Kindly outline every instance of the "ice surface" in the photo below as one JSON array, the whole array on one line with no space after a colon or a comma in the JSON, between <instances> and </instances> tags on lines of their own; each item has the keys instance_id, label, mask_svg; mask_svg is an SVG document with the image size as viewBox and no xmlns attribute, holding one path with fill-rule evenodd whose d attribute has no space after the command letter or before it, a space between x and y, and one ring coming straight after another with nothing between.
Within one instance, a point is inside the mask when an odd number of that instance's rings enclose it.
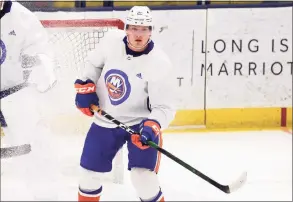
<instances>
[{"instance_id":1,"label":"ice surface","mask_svg":"<svg viewBox=\"0 0 293 202\"><path fill-rule=\"evenodd\" d=\"M214 132L175 134L164 134L164 148L210 177L223 184L229 184L244 171L248 171L248 179L245 185L236 192L228 195L222 192L184 168L163 155L159 175L166 201L212 201L216 200L239 201L265 200L292 201L292 135L281 131L257 131L255 132ZM1 200L5 201L18 200L58 200L77 201L77 184L80 153L83 145L84 135L71 135L51 134L43 130L42 136L37 136L32 143L32 151L29 155L1 161L2 172L1 181ZM107 201L139 201L129 180L129 173L125 167L125 183L121 185L109 183L105 184L102 199ZM127 152L125 149L124 156L125 166L127 165Z\"/></svg>"}]
</instances>

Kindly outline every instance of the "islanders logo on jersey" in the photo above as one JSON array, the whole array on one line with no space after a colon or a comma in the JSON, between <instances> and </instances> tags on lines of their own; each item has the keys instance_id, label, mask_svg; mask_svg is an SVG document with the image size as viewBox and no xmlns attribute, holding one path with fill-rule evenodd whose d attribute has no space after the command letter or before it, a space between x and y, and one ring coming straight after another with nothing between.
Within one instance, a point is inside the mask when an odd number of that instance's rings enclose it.
<instances>
[{"instance_id":1,"label":"islanders logo on jersey","mask_svg":"<svg viewBox=\"0 0 293 202\"><path fill-rule=\"evenodd\" d=\"M4 62L6 58L6 47L3 41L0 39L0 64L1 66Z\"/></svg>"},{"instance_id":2,"label":"islanders logo on jersey","mask_svg":"<svg viewBox=\"0 0 293 202\"><path fill-rule=\"evenodd\" d=\"M104 77L105 79L105 83L108 91L108 95L111 103L113 105L118 105L122 103L127 100L130 94L131 90L131 86L129 82L128 77L123 71L115 69L112 69L107 72L106 73Z\"/></svg>"}]
</instances>

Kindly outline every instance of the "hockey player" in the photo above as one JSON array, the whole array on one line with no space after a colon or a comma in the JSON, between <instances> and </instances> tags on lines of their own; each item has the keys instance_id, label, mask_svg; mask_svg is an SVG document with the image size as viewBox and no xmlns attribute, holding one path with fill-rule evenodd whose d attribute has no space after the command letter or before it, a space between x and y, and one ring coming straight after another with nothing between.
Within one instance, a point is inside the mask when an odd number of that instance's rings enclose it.
<instances>
[{"instance_id":1,"label":"hockey player","mask_svg":"<svg viewBox=\"0 0 293 202\"><path fill-rule=\"evenodd\" d=\"M37 127L38 115L37 107L40 99L48 93L44 93L51 89L56 82L55 72L54 71L55 67L53 51L49 46L47 32L38 19L36 15L15 1L7 1L0 0L1 37L0 40L1 89L0 93L1 97L1 110L4 114L0 113L1 122L5 135L1 140L2 145L1 152L6 149L15 148L16 150L11 153L9 152L7 157L13 157L17 152L16 156L24 153L28 149L21 146L32 145L32 152L19 158L9 158L1 159L1 172L4 172L2 178L14 176L17 180L23 180L29 184L21 188L28 188L25 193L30 193L34 198L34 200L56 200L55 194L57 190L51 190L55 186L53 178L59 174L54 172L54 166L48 163L49 156L54 156L54 150L50 150L52 145L48 134ZM43 173L55 173L51 175L49 175ZM46 184L46 190L42 185ZM8 172L13 172L12 176Z\"/></svg>"},{"instance_id":2,"label":"hockey player","mask_svg":"<svg viewBox=\"0 0 293 202\"><path fill-rule=\"evenodd\" d=\"M131 181L141 201L165 201L159 182L157 174L159 169L161 154L154 149L146 145L146 141L153 141L162 147L162 130L168 127L175 114L175 110L172 104L174 94L172 93L173 67L168 57L159 47L155 45L151 38L153 27L153 21L150 9L144 6L135 6L130 10L126 20L125 31L118 30L111 34L109 32L99 47L91 52L87 58L85 69L82 77L75 81L75 87L77 91L75 102L78 109L86 115L94 117L94 121L87 134L84 145L80 164L82 168L82 172L79 184L78 201L99 201L102 190L103 183L100 179L103 174L112 170L112 160L119 149L127 142L128 152L128 169L131 173ZM91 103L97 105L116 118L140 132L141 136L137 135L130 136L128 133L98 114L93 113L90 108Z\"/></svg>"},{"instance_id":3,"label":"hockey player","mask_svg":"<svg viewBox=\"0 0 293 202\"><path fill-rule=\"evenodd\" d=\"M44 92L51 88L56 81L54 70L53 53L49 46L47 32L38 19L34 14L17 2L7 1L0 0L0 8L1 30L0 46L1 84L0 89L1 109L0 116L1 126L6 134L4 139L4 144L8 142L5 139L18 139L13 136L13 129L19 128L23 127L24 117L28 116L33 112L30 106L34 107L35 98L29 94L31 92L31 88L25 88L29 85L36 86L37 91ZM19 125L11 127L9 125L9 133L8 130L9 120L11 120ZM14 97L13 93L24 96ZM27 110L29 114L25 114L23 110ZM25 137L20 133L19 138Z\"/></svg>"}]
</instances>

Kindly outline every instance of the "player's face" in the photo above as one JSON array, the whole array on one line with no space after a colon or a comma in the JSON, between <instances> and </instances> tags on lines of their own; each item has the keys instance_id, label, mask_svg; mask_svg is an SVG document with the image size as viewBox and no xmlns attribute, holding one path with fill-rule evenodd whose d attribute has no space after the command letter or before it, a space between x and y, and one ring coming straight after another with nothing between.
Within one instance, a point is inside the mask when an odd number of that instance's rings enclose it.
<instances>
[{"instance_id":1,"label":"player's face","mask_svg":"<svg viewBox=\"0 0 293 202\"><path fill-rule=\"evenodd\" d=\"M129 25L128 29L126 31L128 37L128 41L130 45L129 48L135 51L143 51L145 48L149 40L151 35L151 31L149 27L145 26Z\"/></svg>"}]
</instances>

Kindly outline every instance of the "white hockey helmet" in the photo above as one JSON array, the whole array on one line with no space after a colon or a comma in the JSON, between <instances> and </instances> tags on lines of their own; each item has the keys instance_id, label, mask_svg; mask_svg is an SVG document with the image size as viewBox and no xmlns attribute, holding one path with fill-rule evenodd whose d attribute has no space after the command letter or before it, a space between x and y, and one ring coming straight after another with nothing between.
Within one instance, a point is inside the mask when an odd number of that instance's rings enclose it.
<instances>
[{"instance_id":1,"label":"white hockey helmet","mask_svg":"<svg viewBox=\"0 0 293 202\"><path fill-rule=\"evenodd\" d=\"M135 6L131 8L126 19L126 26L129 25L136 25L145 26L149 26L153 27L153 21L151 13L151 10L146 6Z\"/></svg>"}]
</instances>

